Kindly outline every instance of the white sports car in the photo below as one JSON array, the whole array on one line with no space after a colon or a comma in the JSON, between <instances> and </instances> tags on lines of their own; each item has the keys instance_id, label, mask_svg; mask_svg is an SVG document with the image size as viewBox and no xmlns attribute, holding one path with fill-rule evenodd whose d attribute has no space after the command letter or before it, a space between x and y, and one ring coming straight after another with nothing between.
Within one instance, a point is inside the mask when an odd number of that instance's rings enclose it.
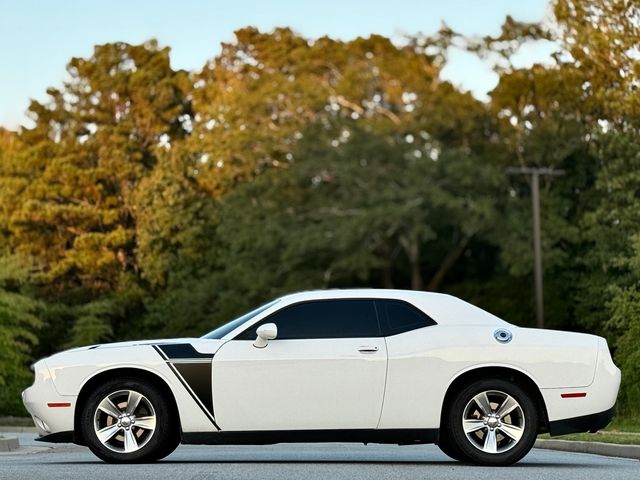
<instances>
[{"instance_id":1,"label":"white sports car","mask_svg":"<svg viewBox=\"0 0 640 480\"><path fill-rule=\"evenodd\" d=\"M611 422L622 373L613 363L605 340L594 335L520 328L450 295L410 291L365 289L304 292L279 298L199 338L126 342L75 348L35 362L35 383L22 394L43 442L73 442L86 446L106 462L140 462L161 459L180 444L267 444L285 442L351 442L404 444L435 443L449 456L460 461L489 465L511 465L529 452L538 433L561 434L599 430Z\"/></svg>"}]
</instances>

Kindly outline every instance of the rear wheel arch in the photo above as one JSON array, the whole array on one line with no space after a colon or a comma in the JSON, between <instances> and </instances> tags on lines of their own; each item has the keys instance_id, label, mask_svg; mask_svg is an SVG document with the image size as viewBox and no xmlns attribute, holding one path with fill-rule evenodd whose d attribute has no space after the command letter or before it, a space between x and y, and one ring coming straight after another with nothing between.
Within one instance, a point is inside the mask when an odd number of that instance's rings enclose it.
<instances>
[{"instance_id":1,"label":"rear wheel arch","mask_svg":"<svg viewBox=\"0 0 640 480\"><path fill-rule=\"evenodd\" d=\"M174 414L179 423L179 431L181 431L181 423L179 410L173 393L167 382L160 376L147 370L136 368L114 368L98 373L85 382L80 391L75 405L74 416L74 442L81 445L86 445L83 435L80 418L85 404L93 390L98 386L110 380L122 378L135 378L152 384L163 391L171 406Z\"/></svg>"},{"instance_id":2,"label":"rear wheel arch","mask_svg":"<svg viewBox=\"0 0 640 480\"><path fill-rule=\"evenodd\" d=\"M497 366L480 367L464 372L453 380L450 384L444 397L441 410L440 426L444 425L448 407L455 396L458 393L467 385L475 381L485 379L499 379L509 381L515 383L527 392L535 402L539 419L539 433L544 433L548 432L548 416L545 401L538 386L533 379L526 374L513 368Z\"/></svg>"}]
</instances>

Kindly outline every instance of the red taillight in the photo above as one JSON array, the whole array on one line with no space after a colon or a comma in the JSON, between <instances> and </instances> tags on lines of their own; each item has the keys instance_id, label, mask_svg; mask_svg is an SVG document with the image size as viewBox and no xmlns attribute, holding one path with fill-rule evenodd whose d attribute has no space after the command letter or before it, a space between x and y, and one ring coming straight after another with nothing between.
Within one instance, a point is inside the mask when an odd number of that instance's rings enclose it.
<instances>
[{"instance_id":1,"label":"red taillight","mask_svg":"<svg viewBox=\"0 0 640 480\"><path fill-rule=\"evenodd\" d=\"M71 405L71 403L67 402L60 402L56 403L55 402L51 403L47 403L47 406L51 408L70 407Z\"/></svg>"},{"instance_id":2,"label":"red taillight","mask_svg":"<svg viewBox=\"0 0 640 480\"><path fill-rule=\"evenodd\" d=\"M565 393L561 394L561 398L581 398L586 397L587 394L585 392L582 392L578 393Z\"/></svg>"}]
</instances>

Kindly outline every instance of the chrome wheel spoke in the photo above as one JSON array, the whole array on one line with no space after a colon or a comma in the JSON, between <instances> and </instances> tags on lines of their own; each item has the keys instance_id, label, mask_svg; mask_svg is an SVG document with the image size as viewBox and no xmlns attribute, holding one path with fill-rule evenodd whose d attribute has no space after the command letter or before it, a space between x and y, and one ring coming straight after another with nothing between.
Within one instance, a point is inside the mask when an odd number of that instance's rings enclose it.
<instances>
[{"instance_id":1,"label":"chrome wheel spoke","mask_svg":"<svg viewBox=\"0 0 640 480\"><path fill-rule=\"evenodd\" d=\"M138 406L142 397L142 395L137 392L133 391L130 391L129 394L127 402L126 413L133 415L132 414L134 413Z\"/></svg>"},{"instance_id":2,"label":"chrome wheel spoke","mask_svg":"<svg viewBox=\"0 0 640 480\"><path fill-rule=\"evenodd\" d=\"M105 413L117 420L122 413L118 407L111 401L109 397L107 397L101 401L98 408Z\"/></svg>"},{"instance_id":3,"label":"chrome wheel spoke","mask_svg":"<svg viewBox=\"0 0 640 480\"><path fill-rule=\"evenodd\" d=\"M124 449L125 453L130 453L136 451L139 447L137 439L132 430L133 429L125 429L124 432Z\"/></svg>"},{"instance_id":4,"label":"chrome wheel spoke","mask_svg":"<svg viewBox=\"0 0 640 480\"><path fill-rule=\"evenodd\" d=\"M487 396L487 392L482 392L474 397L473 399L481 411L484 416L487 416L492 413L492 409L489 400Z\"/></svg>"},{"instance_id":5,"label":"chrome wheel spoke","mask_svg":"<svg viewBox=\"0 0 640 480\"><path fill-rule=\"evenodd\" d=\"M157 425L157 418L155 410L150 400L138 391L126 389L114 391L103 398L94 411L94 432L103 446L114 452L127 454L135 452L143 448L153 438ZM136 411L140 416L136 417Z\"/></svg>"},{"instance_id":6,"label":"chrome wheel spoke","mask_svg":"<svg viewBox=\"0 0 640 480\"><path fill-rule=\"evenodd\" d=\"M148 416L144 417L139 417L135 418L135 425L133 426L149 430L155 430L156 426L156 417L154 416Z\"/></svg>"},{"instance_id":7,"label":"chrome wheel spoke","mask_svg":"<svg viewBox=\"0 0 640 480\"><path fill-rule=\"evenodd\" d=\"M503 391L495 390L488 390L478 393L469 399L462 413L462 427L468 441L476 448L486 453L495 454L501 454L511 449L520 442L525 432L525 418L523 409L516 399ZM508 422L504 422L504 418L508 418Z\"/></svg>"},{"instance_id":8,"label":"chrome wheel spoke","mask_svg":"<svg viewBox=\"0 0 640 480\"><path fill-rule=\"evenodd\" d=\"M466 434L471 433L479 430L486 427L486 425L482 419L464 419L463 422L463 428Z\"/></svg>"},{"instance_id":9,"label":"chrome wheel spoke","mask_svg":"<svg viewBox=\"0 0 640 480\"><path fill-rule=\"evenodd\" d=\"M496 413L499 418L502 418L510 413L514 410L520 406L515 399L508 395L498 409Z\"/></svg>"},{"instance_id":10,"label":"chrome wheel spoke","mask_svg":"<svg viewBox=\"0 0 640 480\"><path fill-rule=\"evenodd\" d=\"M524 429L518 426L507 424L503 424L497 429L515 441L519 441L522 436L524 432Z\"/></svg>"},{"instance_id":11,"label":"chrome wheel spoke","mask_svg":"<svg viewBox=\"0 0 640 480\"><path fill-rule=\"evenodd\" d=\"M106 443L120 431L121 427L116 424L114 424L101 429L96 432L98 438L102 443Z\"/></svg>"},{"instance_id":12,"label":"chrome wheel spoke","mask_svg":"<svg viewBox=\"0 0 640 480\"><path fill-rule=\"evenodd\" d=\"M487 431L484 440L483 450L488 453L497 453L497 444L496 431L491 429L487 429Z\"/></svg>"}]
</instances>

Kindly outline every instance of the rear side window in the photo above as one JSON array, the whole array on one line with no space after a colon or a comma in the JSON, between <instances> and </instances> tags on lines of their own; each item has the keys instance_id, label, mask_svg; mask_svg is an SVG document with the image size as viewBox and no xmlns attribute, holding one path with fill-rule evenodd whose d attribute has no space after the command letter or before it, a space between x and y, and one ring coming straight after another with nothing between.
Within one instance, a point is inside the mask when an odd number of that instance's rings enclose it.
<instances>
[{"instance_id":1,"label":"rear side window","mask_svg":"<svg viewBox=\"0 0 640 480\"><path fill-rule=\"evenodd\" d=\"M389 336L429 326L436 325L436 322L423 312L407 302L399 300L376 300L376 305L380 316L381 324L384 336Z\"/></svg>"},{"instance_id":2,"label":"rear side window","mask_svg":"<svg viewBox=\"0 0 640 480\"><path fill-rule=\"evenodd\" d=\"M278 330L277 340L305 339L379 337L381 334L375 308L374 301L369 299L339 299L333 300L309 301L288 306L272 314L236 337L240 340L255 340L257 327L266 323L276 323Z\"/></svg>"}]
</instances>

